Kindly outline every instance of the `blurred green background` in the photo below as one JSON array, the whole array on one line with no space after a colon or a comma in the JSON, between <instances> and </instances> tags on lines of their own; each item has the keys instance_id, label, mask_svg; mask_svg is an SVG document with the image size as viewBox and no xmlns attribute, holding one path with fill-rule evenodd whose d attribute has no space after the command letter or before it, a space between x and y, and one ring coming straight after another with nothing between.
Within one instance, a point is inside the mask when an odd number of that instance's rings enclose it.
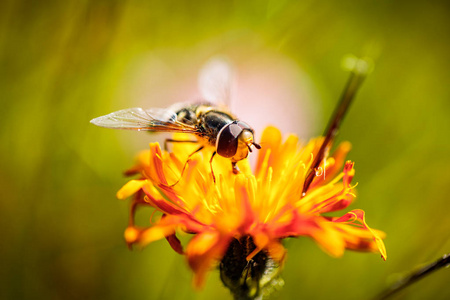
<instances>
[{"instance_id":1,"label":"blurred green background","mask_svg":"<svg viewBox=\"0 0 450 300\"><path fill-rule=\"evenodd\" d=\"M376 67L364 84L343 125L339 139L352 141L353 147L348 159L356 160L357 201L350 208L364 208L370 226L386 231L388 259L385 263L377 255L348 252L340 259L330 258L306 237L285 242L290 254L284 272L285 286L272 299L370 299L407 272L450 251L450 173L450 120L450 11L447 1L424 2L420 1L184 1L3 1L0 5L0 186L1 194L0 299L212 299L231 299L230 294L221 284L217 270L211 273L204 289L196 293L191 286L191 274L182 257L174 253L165 241L156 242L142 251L128 251L122 236L128 220L128 202L115 199L115 193L126 181L121 172L131 166L136 150L145 149L154 138L141 133L106 130L89 124L90 119L119 109L136 106L159 107L181 100L195 88L196 72L209 57L219 54L229 56L239 66L250 62L259 75L270 74L277 61L283 61L303 75L290 80L311 95L305 117L289 118L300 134L320 135L349 74L341 68L341 59L348 54L374 57ZM450 299L449 270L441 270L399 294L393 299ZM278 121L258 111L258 104L252 103L246 111L253 119L277 125ZM273 98L272 107L297 105Z\"/></svg>"}]
</instances>

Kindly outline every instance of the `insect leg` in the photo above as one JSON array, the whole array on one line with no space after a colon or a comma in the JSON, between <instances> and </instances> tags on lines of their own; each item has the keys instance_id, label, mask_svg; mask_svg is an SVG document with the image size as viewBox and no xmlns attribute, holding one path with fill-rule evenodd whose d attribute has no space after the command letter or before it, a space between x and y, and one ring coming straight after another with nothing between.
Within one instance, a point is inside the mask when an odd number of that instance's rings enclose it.
<instances>
[{"instance_id":1,"label":"insect leg","mask_svg":"<svg viewBox=\"0 0 450 300\"><path fill-rule=\"evenodd\" d=\"M216 182L214 173L213 169L212 164L213 159L216 154L216 151L214 151L210 159L210 164L211 172L213 179L214 183Z\"/></svg>"},{"instance_id":2,"label":"insect leg","mask_svg":"<svg viewBox=\"0 0 450 300\"><path fill-rule=\"evenodd\" d=\"M203 145L201 146L189 155L187 161L185 163L181 172L180 178L174 183L171 185L168 186L171 187L172 187L176 185L181 179L182 178L187 165L193 155L197 153L203 149L204 149L204 147Z\"/></svg>"},{"instance_id":3,"label":"insect leg","mask_svg":"<svg viewBox=\"0 0 450 300\"><path fill-rule=\"evenodd\" d=\"M169 139L165 139L164 144L164 150L168 151L168 143L198 143L198 141L196 140L179 140Z\"/></svg>"},{"instance_id":4,"label":"insect leg","mask_svg":"<svg viewBox=\"0 0 450 300\"><path fill-rule=\"evenodd\" d=\"M240 171L238 167L237 166L237 162L232 162L232 168L233 174L239 174Z\"/></svg>"}]
</instances>

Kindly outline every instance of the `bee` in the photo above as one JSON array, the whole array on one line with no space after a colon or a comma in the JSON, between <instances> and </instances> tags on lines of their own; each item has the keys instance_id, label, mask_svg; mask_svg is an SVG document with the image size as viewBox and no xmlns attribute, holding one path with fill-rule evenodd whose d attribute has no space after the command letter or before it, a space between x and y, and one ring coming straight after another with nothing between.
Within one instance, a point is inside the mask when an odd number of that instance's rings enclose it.
<instances>
[{"instance_id":1,"label":"bee","mask_svg":"<svg viewBox=\"0 0 450 300\"><path fill-rule=\"evenodd\" d=\"M215 179L211 164L215 154L230 159L234 174L239 172L236 163L246 158L253 147L260 150L261 146L254 141L254 130L246 123L241 121L217 104L218 99L229 99L231 79L229 65L220 60L211 60L204 68L200 74L199 81L201 91L206 101L193 104L176 104L166 109L154 108L147 109L137 108L131 108L117 111L91 120L92 124L102 127L117 129L122 129L155 132L187 133L197 136L197 141L185 141L166 139L165 145L167 148L167 142L181 142L198 143L201 145L189 157L207 147L216 148L211 157L210 162L213 179Z\"/></svg>"}]
</instances>

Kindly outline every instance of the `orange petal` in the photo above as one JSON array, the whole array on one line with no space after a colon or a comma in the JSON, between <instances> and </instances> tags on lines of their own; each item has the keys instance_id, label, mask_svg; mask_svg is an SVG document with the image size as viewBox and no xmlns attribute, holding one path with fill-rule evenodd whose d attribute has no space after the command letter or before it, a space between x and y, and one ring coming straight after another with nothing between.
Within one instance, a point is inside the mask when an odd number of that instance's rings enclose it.
<instances>
[{"instance_id":1,"label":"orange petal","mask_svg":"<svg viewBox=\"0 0 450 300\"><path fill-rule=\"evenodd\" d=\"M258 174L261 170L261 168L266 157L266 153L269 151L273 153L273 152L277 152L281 144L282 140L282 136L280 130L273 126L269 126L265 128L262 134L261 140L260 145L261 143L261 148L258 152L258 157L257 161L255 174Z\"/></svg>"},{"instance_id":2,"label":"orange petal","mask_svg":"<svg viewBox=\"0 0 450 300\"><path fill-rule=\"evenodd\" d=\"M166 236L166 240L168 241L170 246L171 246L174 251L180 254L184 254L184 251L180 241L177 237L176 234L171 234L173 235Z\"/></svg>"},{"instance_id":3,"label":"orange petal","mask_svg":"<svg viewBox=\"0 0 450 300\"><path fill-rule=\"evenodd\" d=\"M235 185L235 192L236 202L240 205L241 225L239 230L246 231L253 223L255 219L254 212L250 203L249 186L248 178L244 174L240 174L236 176Z\"/></svg>"},{"instance_id":4,"label":"orange petal","mask_svg":"<svg viewBox=\"0 0 450 300\"><path fill-rule=\"evenodd\" d=\"M284 261L286 257L287 252L283 245L277 240L272 240L266 247L269 253L270 257L271 257L276 261L282 264L283 264Z\"/></svg>"},{"instance_id":5,"label":"orange petal","mask_svg":"<svg viewBox=\"0 0 450 300\"><path fill-rule=\"evenodd\" d=\"M373 230L369 227L365 221L365 214L363 210L357 209L351 211L343 216L339 218L333 219L333 222L348 222L350 223L356 220L358 220L363 226L366 229L372 234L372 237L376 244L383 259L385 260L387 259L387 255L386 250L384 243L380 237L375 230Z\"/></svg>"},{"instance_id":6,"label":"orange petal","mask_svg":"<svg viewBox=\"0 0 450 300\"><path fill-rule=\"evenodd\" d=\"M212 267L215 261L220 260L223 256L229 244L231 237L229 236L221 236L219 232L215 231L210 231L208 232L204 232L196 235L189 243L186 250L186 254L188 258L189 265L194 272L194 286L198 288L202 287L207 273Z\"/></svg>"},{"instance_id":7,"label":"orange petal","mask_svg":"<svg viewBox=\"0 0 450 300\"><path fill-rule=\"evenodd\" d=\"M246 258L248 260L250 260L251 259L269 244L270 240L269 236L266 233L260 232L257 233L252 235L253 241L256 247Z\"/></svg>"},{"instance_id":8,"label":"orange petal","mask_svg":"<svg viewBox=\"0 0 450 300\"><path fill-rule=\"evenodd\" d=\"M326 169L326 173L327 181L331 179L337 175L340 171L341 170L345 160L345 158L352 147L350 142L342 142L335 151L332 156L334 159L334 164L330 166L330 167Z\"/></svg>"}]
</instances>

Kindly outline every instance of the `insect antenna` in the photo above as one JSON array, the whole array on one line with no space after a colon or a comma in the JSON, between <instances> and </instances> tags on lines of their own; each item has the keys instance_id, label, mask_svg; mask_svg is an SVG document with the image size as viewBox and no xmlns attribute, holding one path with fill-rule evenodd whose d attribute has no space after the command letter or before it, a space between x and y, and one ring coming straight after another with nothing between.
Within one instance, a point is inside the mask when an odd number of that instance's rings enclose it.
<instances>
[{"instance_id":1,"label":"insect antenna","mask_svg":"<svg viewBox=\"0 0 450 300\"><path fill-rule=\"evenodd\" d=\"M255 147L255 148L259 150L260 148L261 150L261 148L260 144L258 144L254 142L252 143Z\"/></svg>"},{"instance_id":2,"label":"insect antenna","mask_svg":"<svg viewBox=\"0 0 450 300\"><path fill-rule=\"evenodd\" d=\"M369 66L367 61L360 59L356 59L355 63L341 97L339 102L334 112L324 133L325 138L324 138L323 142L310 167L303 185L302 193L302 197L304 197L315 176L315 171L330 148L339 130L339 128L351 103L367 74Z\"/></svg>"}]
</instances>

